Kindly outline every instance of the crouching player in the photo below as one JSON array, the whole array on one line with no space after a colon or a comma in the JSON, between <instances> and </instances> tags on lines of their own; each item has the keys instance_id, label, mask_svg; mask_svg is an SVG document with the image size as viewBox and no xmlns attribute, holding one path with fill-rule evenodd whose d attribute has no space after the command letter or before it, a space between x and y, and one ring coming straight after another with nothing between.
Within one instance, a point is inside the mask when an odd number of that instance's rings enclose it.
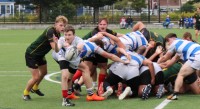
<instances>
[{"instance_id":1,"label":"crouching player","mask_svg":"<svg viewBox=\"0 0 200 109\"><path fill-rule=\"evenodd\" d=\"M148 98L151 91L152 86L151 83L152 85L151 78L151 72L149 71L149 67L145 66L142 66L140 69L140 80L139 95L140 97L141 95L142 99L146 99ZM153 66L155 71L155 80L154 89L154 93L156 93L156 97L159 98L161 98L163 96L165 88L164 90L164 75L160 66L155 62L153 62Z\"/></svg>"},{"instance_id":2,"label":"crouching player","mask_svg":"<svg viewBox=\"0 0 200 109\"><path fill-rule=\"evenodd\" d=\"M122 94L119 95L119 100L120 100L124 99L127 95L132 96L137 96L138 92L139 82L139 68L143 63L143 65L147 65L152 73L153 74L154 74L154 70L152 62L146 59L145 58L145 57L134 52L127 52L130 54L131 58L131 59L130 63L126 65L122 63L118 62L113 63L110 68L109 67L110 72L108 76L105 80L103 84L104 89L106 90L104 94L102 94L102 96L107 97L113 93L113 89L110 87L117 84L120 82L125 81L125 82L127 86ZM128 59L124 56L122 56L121 58L122 60L126 60ZM153 77L152 79L154 79Z\"/></svg>"}]
</instances>

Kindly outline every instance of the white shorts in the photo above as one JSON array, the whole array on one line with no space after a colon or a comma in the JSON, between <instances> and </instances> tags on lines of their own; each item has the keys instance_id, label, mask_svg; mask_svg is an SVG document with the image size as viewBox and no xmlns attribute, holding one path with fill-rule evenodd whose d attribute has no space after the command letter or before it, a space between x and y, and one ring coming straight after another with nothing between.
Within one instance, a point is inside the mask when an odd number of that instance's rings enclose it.
<instances>
[{"instance_id":1,"label":"white shorts","mask_svg":"<svg viewBox=\"0 0 200 109\"><path fill-rule=\"evenodd\" d=\"M185 62L193 68L197 70L200 70L200 53L199 53L195 55L194 56L189 58L189 59Z\"/></svg>"},{"instance_id":2,"label":"white shorts","mask_svg":"<svg viewBox=\"0 0 200 109\"><path fill-rule=\"evenodd\" d=\"M153 62L153 64L155 75L159 72L162 71L161 67L155 62ZM140 73L141 75L144 71L149 70L149 67L147 66L142 66L140 69Z\"/></svg>"},{"instance_id":3,"label":"white shorts","mask_svg":"<svg viewBox=\"0 0 200 109\"><path fill-rule=\"evenodd\" d=\"M129 80L137 76L139 76L139 66L134 65L136 66L131 65L127 64L129 65L122 64L124 63L114 62L116 63L113 63L109 69L114 73L112 74L114 74L120 77L125 80Z\"/></svg>"}]
</instances>

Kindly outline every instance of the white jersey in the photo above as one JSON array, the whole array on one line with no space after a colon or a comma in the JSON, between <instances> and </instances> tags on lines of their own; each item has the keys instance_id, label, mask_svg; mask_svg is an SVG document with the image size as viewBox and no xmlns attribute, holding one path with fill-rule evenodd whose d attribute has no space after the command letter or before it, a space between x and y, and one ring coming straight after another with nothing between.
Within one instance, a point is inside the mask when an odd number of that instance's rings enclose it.
<instances>
[{"instance_id":1,"label":"white jersey","mask_svg":"<svg viewBox=\"0 0 200 109\"><path fill-rule=\"evenodd\" d=\"M145 58L145 57L135 52L132 52L128 51L127 53L131 56L131 60L129 64L132 65L134 65L141 66ZM126 56L122 55L124 56L121 56L122 61L123 60L127 60Z\"/></svg>"},{"instance_id":2,"label":"white jersey","mask_svg":"<svg viewBox=\"0 0 200 109\"><path fill-rule=\"evenodd\" d=\"M162 69L156 62L153 62L153 64L155 75L159 72L163 70ZM149 70L149 67L147 66L142 66L140 69L140 73L141 75L144 71Z\"/></svg>"},{"instance_id":3,"label":"white jersey","mask_svg":"<svg viewBox=\"0 0 200 109\"><path fill-rule=\"evenodd\" d=\"M111 41L112 40L108 37L106 36L101 39L101 40L104 44L104 45L103 49L107 52L109 53L116 54L117 52L116 47L117 49L117 45L116 44L112 44ZM93 37L97 37L95 34Z\"/></svg>"},{"instance_id":4,"label":"white jersey","mask_svg":"<svg viewBox=\"0 0 200 109\"><path fill-rule=\"evenodd\" d=\"M148 44L148 42L142 33L138 31L134 32L131 32L126 34L121 37L118 38L121 40L121 41L125 46L127 50L133 51L137 50L140 46L147 46Z\"/></svg>"},{"instance_id":5,"label":"white jersey","mask_svg":"<svg viewBox=\"0 0 200 109\"><path fill-rule=\"evenodd\" d=\"M79 54L79 56L82 58L89 57L91 57L95 54L93 53L101 54L104 50L95 44L95 43L87 41L86 39L84 42L84 45L82 50Z\"/></svg>"},{"instance_id":6,"label":"white jersey","mask_svg":"<svg viewBox=\"0 0 200 109\"><path fill-rule=\"evenodd\" d=\"M127 65L119 62L114 62L109 69L109 70L113 71L111 72L126 80L129 80L137 76L139 76L139 68L142 64L143 60L145 59L144 56L140 55L136 53L130 52L126 52L131 55L131 59L132 58L130 63L128 64ZM122 60L126 60L128 59L124 56L122 56L121 58Z\"/></svg>"},{"instance_id":7,"label":"white jersey","mask_svg":"<svg viewBox=\"0 0 200 109\"><path fill-rule=\"evenodd\" d=\"M64 46L65 42L65 38L64 37L60 37L58 41L59 44L63 46L62 47L57 54L54 50L52 53L52 56L54 60L59 61L66 60L65 57L65 51L69 48ZM75 68L73 69L77 69L78 66L80 62L80 59L82 58L78 57L76 59L69 61L70 63L70 67ZM80 38L76 36L75 37L73 41L72 40L71 46L77 46L78 43L84 43L84 41Z\"/></svg>"},{"instance_id":8,"label":"white jersey","mask_svg":"<svg viewBox=\"0 0 200 109\"><path fill-rule=\"evenodd\" d=\"M195 55L200 53L200 45L196 43L190 41L179 39L177 38L170 46L168 51L172 53L177 53L181 58L182 59L185 61L186 61Z\"/></svg>"},{"instance_id":9,"label":"white jersey","mask_svg":"<svg viewBox=\"0 0 200 109\"><path fill-rule=\"evenodd\" d=\"M117 49L116 51L117 45L116 44L112 44L110 41L110 38L106 37L105 36L102 40L104 44L104 50L110 53L115 54L117 53Z\"/></svg>"}]
</instances>

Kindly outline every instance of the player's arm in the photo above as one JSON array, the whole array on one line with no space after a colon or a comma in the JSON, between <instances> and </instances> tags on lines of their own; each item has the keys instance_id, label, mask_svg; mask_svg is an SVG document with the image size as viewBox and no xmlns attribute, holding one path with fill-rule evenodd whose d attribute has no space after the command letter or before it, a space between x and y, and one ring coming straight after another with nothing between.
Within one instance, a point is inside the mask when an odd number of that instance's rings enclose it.
<instances>
[{"instance_id":1,"label":"player's arm","mask_svg":"<svg viewBox=\"0 0 200 109\"><path fill-rule=\"evenodd\" d=\"M87 39L88 41L93 42L97 40L99 40L103 38L104 37L102 33L97 33L97 34Z\"/></svg>"},{"instance_id":2,"label":"player's arm","mask_svg":"<svg viewBox=\"0 0 200 109\"><path fill-rule=\"evenodd\" d=\"M96 53L104 57L112 60L116 62L119 62L127 64L130 63L129 60L124 61L122 60L117 56L113 54L107 52L102 49L103 48L97 47L96 51L95 49L95 53Z\"/></svg>"},{"instance_id":3,"label":"player's arm","mask_svg":"<svg viewBox=\"0 0 200 109\"><path fill-rule=\"evenodd\" d=\"M152 61L148 60L150 59L146 59L143 61L143 65L150 67L149 68L150 73L151 77L151 84L154 85L155 83L155 72L154 67Z\"/></svg>"},{"instance_id":4,"label":"player's arm","mask_svg":"<svg viewBox=\"0 0 200 109\"><path fill-rule=\"evenodd\" d=\"M117 53L121 53L121 54L125 55L128 60L131 61L131 57L125 50L125 49L117 47L116 51L117 49Z\"/></svg>"},{"instance_id":5,"label":"player's arm","mask_svg":"<svg viewBox=\"0 0 200 109\"><path fill-rule=\"evenodd\" d=\"M125 47L123 43L122 43L120 39L113 35L106 32L99 32L101 33L105 36L107 36L108 37L116 43L118 47L126 49L125 48Z\"/></svg>"},{"instance_id":6,"label":"player's arm","mask_svg":"<svg viewBox=\"0 0 200 109\"><path fill-rule=\"evenodd\" d=\"M171 58L171 56L174 54L172 52L168 51L163 57L159 58L160 59L156 62L160 63L164 62Z\"/></svg>"},{"instance_id":7,"label":"player's arm","mask_svg":"<svg viewBox=\"0 0 200 109\"><path fill-rule=\"evenodd\" d=\"M58 37L55 36L54 33L53 29L49 29L46 34L47 34L47 37L49 42L52 49L54 50L58 49L56 47L58 41Z\"/></svg>"},{"instance_id":8,"label":"player's arm","mask_svg":"<svg viewBox=\"0 0 200 109\"><path fill-rule=\"evenodd\" d=\"M158 46L156 49L155 53L150 57L148 59L152 61L159 55L163 52L163 50L162 46Z\"/></svg>"},{"instance_id":9,"label":"player's arm","mask_svg":"<svg viewBox=\"0 0 200 109\"><path fill-rule=\"evenodd\" d=\"M160 66L163 68L167 68L171 66L175 63L180 59L180 56L176 53L174 57L173 55L173 58L163 63L160 63Z\"/></svg>"}]
</instances>

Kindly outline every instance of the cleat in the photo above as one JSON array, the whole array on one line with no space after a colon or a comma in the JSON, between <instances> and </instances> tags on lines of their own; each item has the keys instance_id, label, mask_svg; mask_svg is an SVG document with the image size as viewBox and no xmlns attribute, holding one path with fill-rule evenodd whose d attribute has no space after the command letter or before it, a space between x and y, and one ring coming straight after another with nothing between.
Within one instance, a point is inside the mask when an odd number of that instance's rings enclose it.
<instances>
[{"instance_id":1,"label":"cleat","mask_svg":"<svg viewBox=\"0 0 200 109\"><path fill-rule=\"evenodd\" d=\"M62 106L75 106L75 104L70 102L70 100L66 98L63 98Z\"/></svg>"},{"instance_id":2,"label":"cleat","mask_svg":"<svg viewBox=\"0 0 200 109\"><path fill-rule=\"evenodd\" d=\"M113 89L110 87L106 92L101 95L102 97L106 98L112 94L113 93Z\"/></svg>"},{"instance_id":3,"label":"cleat","mask_svg":"<svg viewBox=\"0 0 200 109\"><path fill-rule=\"evenodd\" d=\"M118 95L118 98L121 93L122 95L123 85L120 81L118 84L117 97Z\"/></svg>"},{"instance_id":4,"label":"cleat","mask_svg":"<svg viewBox=\"0 0 200 109\"><path fill-rule=\"evenodd\" d=\"M73 88L74 88L76 92L77 91L81 92L82 90L81 91L81 87L78 83L74 83Z\"/></svg>"},{"instance_id":5,"label":"cleat","mask_svg":"<svg viewBox=\"0 0 200 109\"><path fill-rule=\"evenodd\" d=\"M174 94L174 93L170 95L166 98L169 100L178 100L178 98L177 94Z\"/></svg>"},{"instance_id":6,"label":"cleat","mask_svg":"<svg viewBox=\"0 0 200 109\"><path fill-rule=\"evenodd\" d=\"M120 94L118 98L119 100L123 100L128 94L129 96L130 91L131 93L131 88L130 87L126 87L123 93Z\"/></svg>"},{"instance_id":7,"label":"cleat","mask_svg":"<svg viewBox=\"0 0 200 109\"><path fill-rule=\"evenodd\" d=\"M145 99L143 100L148 99L149 95L151 91L152 86L150 85L152 84L148 84L143 90L142 97L142 99Z\"/></svg>"},{"instance_id":8,"label":"cleat","mask_svg":"<svg viewBox=\"0 0 200 109\"><path fill-rule=\"evenodd\" d=\"M88 95L86 96L86 100L89 101L102 101L106 98L98 96L97 94L94 94L90 96Z\"/></svg>"},{"instance_id":9,"label":"cleat","mask_svg":"<svg viewBox=\"0 0 200 109\"><path fill-rule=\"evenodd\" d=\"M31 99L30 95L23 95L23 100L27 101L31 100Z\"/></svg>"},{"instance_id":10,"label":"cleat","mask_svg":"<svg viewBox=\"0 0 200 109\"><path fill-rule=\"evenodd\" d=\"M69 99L73 99L73 100L81 98L77 96L73 93L71 94L70 94L66 97Z\"/></svg>"},{"instance_id":11,"label":"cleat","mask_svg":"<svg viewBox=\"0 0 200 109\"><path fill-rule=\"evenodd\" d=\"M31 89L31 92L34 93L35 93L40 96L44 96L44 94L38 89L39 90L35 90Z\"/></svg>"},{"instance_id":12,"label":"cleat","mask_svg":"<svg viewBox=\"0 0 200 109\"><path fill-rule=\"evenodd\" d=\"M164 93L165 90L163 85L159 85L158 92L157 90L156 98L160 98L158 99L163 98L161 97L165 94Z\"/></svg>"},{"instance_id":13,"label":"cleat","mask_svg":"<svg viewBox=\"0 0 200 109\"><path fill-rule=\"evenodd\" d=\"M103 86L103 82L101 82L101 84L99 86L98 91L98 95L101 96L102 96L102 95L104 92Z\"/></svg>"}]
</instances>

